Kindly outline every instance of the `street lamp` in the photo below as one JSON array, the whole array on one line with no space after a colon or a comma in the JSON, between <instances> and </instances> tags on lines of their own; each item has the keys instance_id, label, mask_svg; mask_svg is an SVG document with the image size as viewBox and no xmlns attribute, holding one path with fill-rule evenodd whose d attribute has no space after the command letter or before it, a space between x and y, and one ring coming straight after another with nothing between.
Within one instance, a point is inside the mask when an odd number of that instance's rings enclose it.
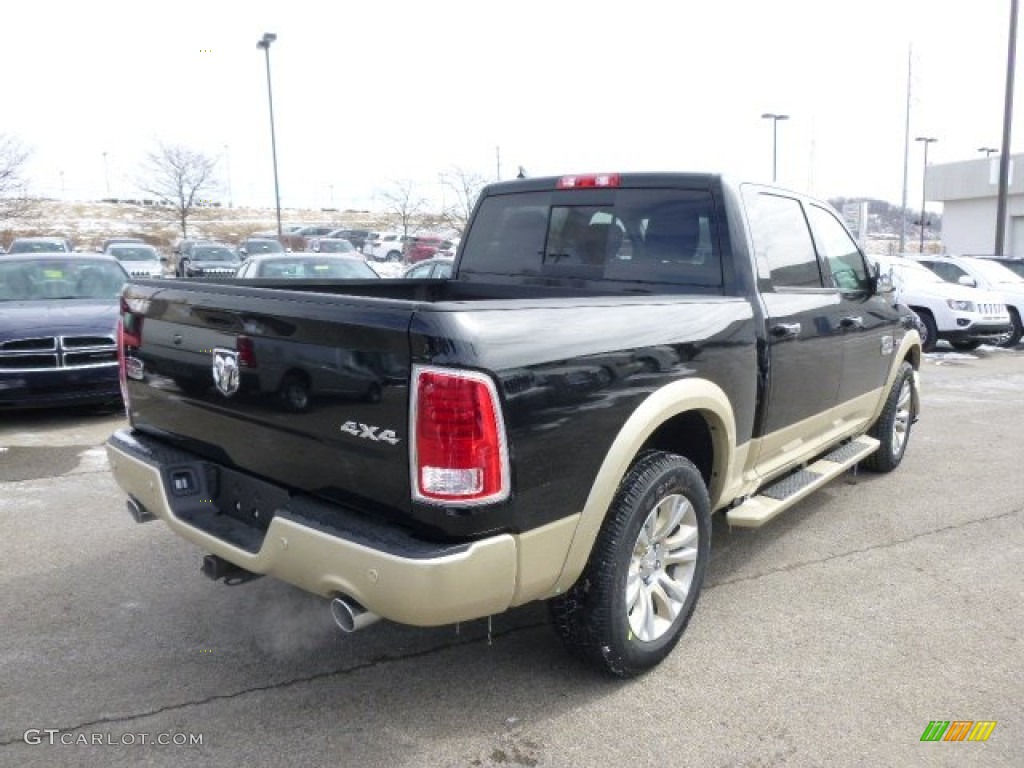
<instances>
[{"instance_id":1,"label":"street lamp","mask_svg":"<svg viewBox=\"0 0 1024 768\"><path fill-rule=\"evenodd\" d=\"M257 43L257 48L264 50L266 57L267 81L271 136L276 208L277 231L280 239L282 235L280 200L275 138L273 104L272 95L270 66L269 53L271 44L278 38L275 33L265 33Z\"/></svg>"},{"instance_id":2,"label":"street lamp","mask_svg":"<svg viewBox=\"0 0 1024 768\"><path fill-rule=\"evenodd\" d=\"M976 151L985 153L985 157L989 157L991 154L999 152L998 148L986 147L981 147Z\"/></svg>"},{"instance_id":3,"label":"street lamp","mask_svg":"<svg viewBox=\"0 0 1024 768\"><path fill-rule=\"evenodd\" d=\"M928 161L928 147L930 143L938 142L938 139L931 137L916 137L914 141L923 142L924 148L924 154L922 176L922 200L920 225L920 236L919 253L924 254L925 225L926 227L925 208L926 198L925 185Z\"/></svg>"},{"instance_id":4,"label":"street lamp","mask_svg":"<svg viewBox=\"0 0 1024 768\"><path fill-rule=\"evenodd\" d=\"M108 159L108 152L104 151L102 154L104 163L105 180L106 192L108 199L111 194L110 190L109 167L107 157Z\"/></svg>"},{"instance_id":5,"label":"street lamp","mask_svg":"<svg viewBox=\"0 0 1024 768\"><path fill-rule=\"evenodd\" d=\"M773 122L773 139L772 162L772 178L773 184L777 179L777 127L779 121L788 120L789 116L785 114L766 113L762 115L762 119L771 119Z\"/></svg>"}]
</instances>

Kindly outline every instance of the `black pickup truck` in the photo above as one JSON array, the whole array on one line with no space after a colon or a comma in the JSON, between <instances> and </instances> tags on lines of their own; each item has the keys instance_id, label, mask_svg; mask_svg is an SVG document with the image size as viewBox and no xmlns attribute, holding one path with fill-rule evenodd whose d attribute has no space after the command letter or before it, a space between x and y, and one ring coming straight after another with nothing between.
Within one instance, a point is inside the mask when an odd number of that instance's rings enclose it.
<instances>
[{"instance_id":1,"label":"black pickup truck","mask_svg":"<svg viewBox=\"0 0 1024 768\"><path fill-rule=\"evenodd\" d=\"M329 598L337 624L349 632L379 618L425 627L486 617L535 600L548 600L555 628L569 649L606 672L628 677L656 665L677 643L694 609L709 558L711 513L722 511L734 526L759 526L855 464L885 472L899 465L919 409L920 340L907 310L895 305L885 277L870 273L862 253L831 207L797 193L708 174L601 174L495 183L482 191L448 280L290 281L211 279L131 282L123 291L120 339L122 383L131 428L116 432L107 443L112 470L137 521L158 518L206 552L202 571L230 583L268 574Z\"/></svg>"}]
</instances>

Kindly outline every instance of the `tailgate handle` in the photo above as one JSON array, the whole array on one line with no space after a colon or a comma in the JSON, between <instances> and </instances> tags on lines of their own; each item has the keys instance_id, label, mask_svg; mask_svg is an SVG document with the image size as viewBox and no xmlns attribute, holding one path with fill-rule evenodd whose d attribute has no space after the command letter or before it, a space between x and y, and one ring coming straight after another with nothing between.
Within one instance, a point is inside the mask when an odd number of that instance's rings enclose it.
<instances>
[{"instance_id":1,"label":"tailgate handle","mask_svg":"<svg viewBox=\"0 0 1024 768\"><path fill-rule=\"evenodd\" d=\"M801 323L796 323L788 324L784 323L780 323L771 327L770 331L772 336L777 340L781 340L793 338L797 338L802 330Z\"/></svg>"}]
</instances>

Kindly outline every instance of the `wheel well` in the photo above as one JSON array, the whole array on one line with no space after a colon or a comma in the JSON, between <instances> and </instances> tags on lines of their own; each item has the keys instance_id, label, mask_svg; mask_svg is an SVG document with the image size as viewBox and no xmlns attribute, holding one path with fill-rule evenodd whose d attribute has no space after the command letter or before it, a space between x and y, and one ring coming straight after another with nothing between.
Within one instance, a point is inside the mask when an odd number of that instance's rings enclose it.
<instances>
[{"instance_id":1,"label":"wheel well","mask_svg":"<svg viewBox=\"0 0 1024 768\"><path fill-rule=\"evenodd\" d=\"M308 386L311 384L311 379L308 373L301 368L293 367L285 371L281 378L282 385L289 377L295 377L301 379Z\"/></svg>"},{"instance_id":2,"label":"wheel well","mask_svg":"<svg viewBox=\"0 0 1024 768\"><path fill-rule=\"evenodd\" d=\"M711 430L704 416L695 410L675 416L664 423L642 444L641 452L656 450L671 452L688 458L699 470L708 489L712 486L714 463L714 450Z\"/></svg>"}]
</instances>

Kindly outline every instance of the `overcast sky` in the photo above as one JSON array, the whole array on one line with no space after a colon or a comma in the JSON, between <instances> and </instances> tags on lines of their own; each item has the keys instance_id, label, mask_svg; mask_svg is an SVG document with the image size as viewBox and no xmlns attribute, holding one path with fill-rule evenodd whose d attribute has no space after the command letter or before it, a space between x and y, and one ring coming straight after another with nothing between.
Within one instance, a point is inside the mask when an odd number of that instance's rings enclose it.
<instances>
[{"instance_id":1,"label":"overcast sky","mask_svg":"<svg viewBox=\"0 0 1024 768\"><path fill-rule=\"evenodd\" d=\"M765 111L791 115L778 125L779 183L824 197L873 196L899 204L902 193L908 48L914 46L908 204L920 206L922 145L912 143L916 135L936 137L928 159L937 163L978 158L977 147L1001 144L1010 1L835 0L515 0L369 0L344 2L188 0L161 3L33 0L5 5L0 62L3 81L2 131L17 137L34 150L27 172L36 193L85 199L107 196L133 196L141 159L158 142L179 143L221 158L222 197L237 204L274 205L265 57L255 44L265 31L279 35L270 52L282 205L374 208L376 193L398 179L414 180L426 194L436 194L438 174L453 167L492 178L509 177L522 165L531 176L594 171L667 170L722 171L757 180L771 180L772 121L760 118ZM1024 138L1024 97L1018 97L1016 134Z\"/></svg>"}]
</instances>

